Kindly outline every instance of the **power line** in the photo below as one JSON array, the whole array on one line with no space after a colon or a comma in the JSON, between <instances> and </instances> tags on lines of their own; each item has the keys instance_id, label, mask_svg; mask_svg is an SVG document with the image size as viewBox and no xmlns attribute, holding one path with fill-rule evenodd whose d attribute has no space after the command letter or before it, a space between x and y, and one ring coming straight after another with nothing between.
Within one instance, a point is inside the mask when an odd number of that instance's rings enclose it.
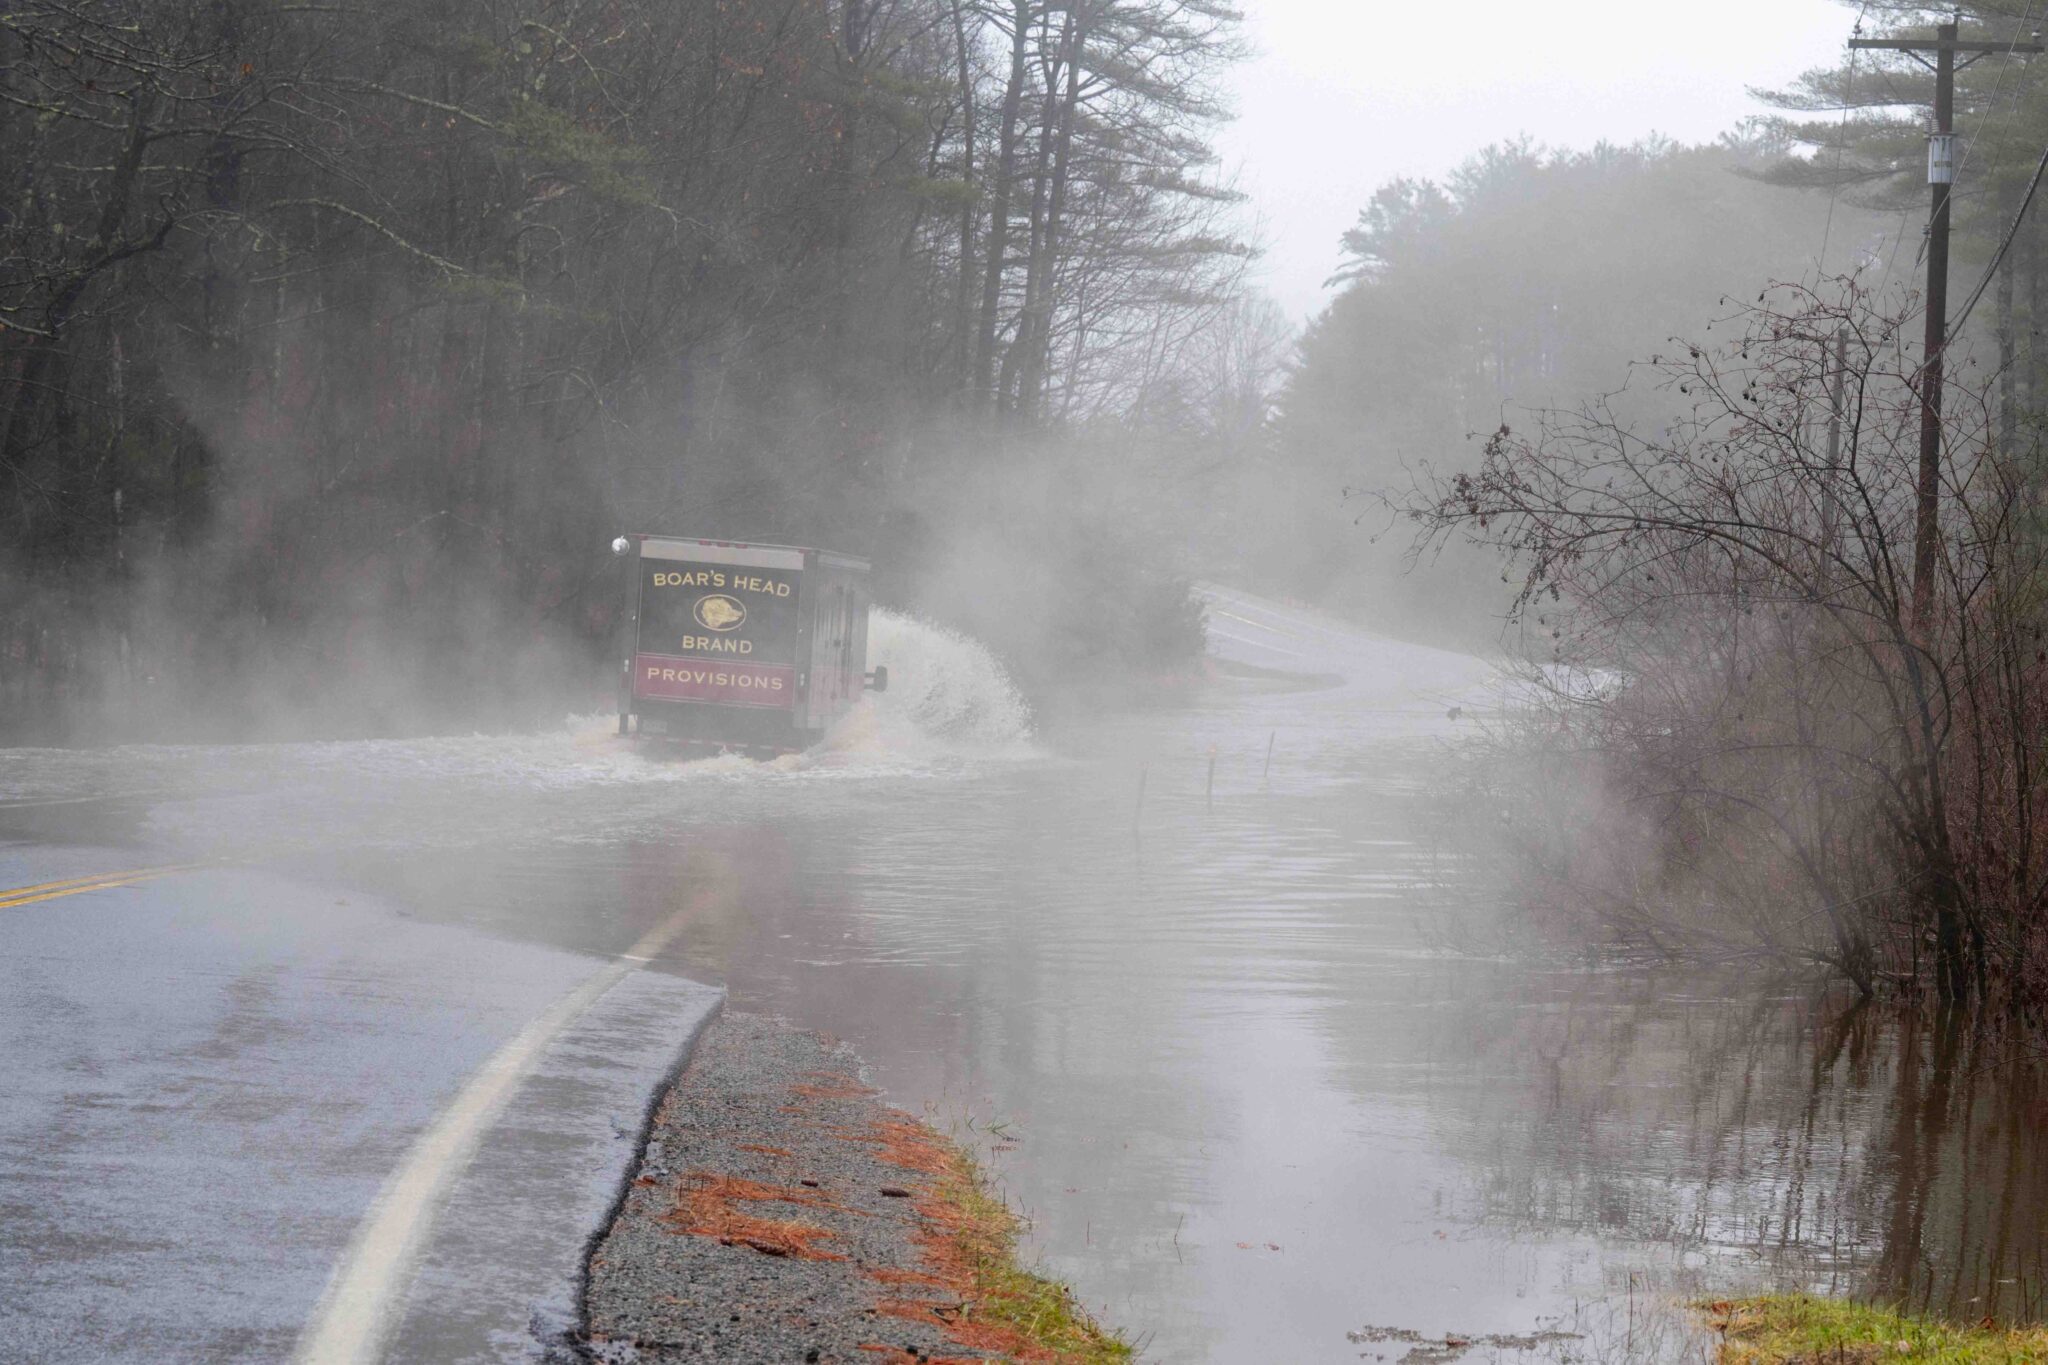
<instances>
[{"instance_id":1,"label":"power line","mask_svg":"<svg viewBox=\"0 0 2048 1365\"><path fill-rule=\"evenodd\" d=\"M2028 208L2031 204L2043 178L2044 172L2048 172L2048 148L2045 148L2017 211L1987 269L1951 326L1950 332L1959 332L1995 275L2015 239Z\"/></svg>"},{"instance_id":2,"label":"power line","mask_svg":"<svg viewBox=\"0 0 2048 1365\"><path fill-rule=\"evenodd\" d=\"M1852 106L1856 64L1858 49L1851 47L1846 68L1842 100L1843 104L1837 137L1837 151L1821 245L1817 258L1817 270L1825 274L1825 257L1831 236L1832 223L1841 187L1841 170L1846 144L1846 126ZM1852 38L1861 36L1870 1L1864 0L1852 31Z\"/></svg>"},{"instance_id":3,"label":"power line","mask_svg":"<svg viewBox=\"0 0 2048 1365\"><path fill-rule=\"evenodd\" d=\"M1901 211L1899 228L1893 235L1891 249L1886 256L1886 267L1876 292L1881 296L1888 286L1889 279L1895 267L1900 248L1906 236L1906 228L1912 209L1910 205Z\"/></svg>"},{"instance_id":4,"label":"power line","mask_svg":"<svg viewBox=\"0 0 2048 1365\"><path fill-rule=\"evenodd\" d=\"M2021 34L2028 31L2032 22L2032 11L2038 0L2028 0L2023 15L2013 31L2013 38L2008 44L1992 90L1985 103L1984 110L1977 127L1965 144L1960 162L1956 170L1957 182L1961 179L1985 130L1985 124L1991 120L2005 79L2013 64ZM2004 117L2009 117L2012 112L2009 108Z\"/></svg>"},{"instance_id":5,"label":"power line","mask_svg":"<svg viewBox=\"0 0 2048 1365\"><path fill-rule=\"evenodd\" d=\"M1920 401L1920 447L1916 499L1912 585L1912 621L1916 632L1925 628L1932 606L1933 581L1937 557L1941 462L1941 416L1947 324L1947 292L1951 211L1955 170L1953 114L1955 76L1958 70L2001 48L2001 44L1962 40L1957 22L1939 24L1932 38L1851 39L1851 47L1905 52L1935 72L1934 124L1928 143L1928 182L1931 194L1928 241L1923 359L1917 385ZM2004 46L2009 59L2016 51L2042 52L2040 43L2022 44L2016 36Z\"/></svg>"},{"instance_id":6,"label":"power line","mask_svg":"<svg viewBox=\"0 0 2048 1365\"><path fill-rule=\"evenodd\" d=\"M2027 0L2023 13L2006 45L1993 88L1986 101L1976 129L1965 142L1961 159L1954 172L1954 181L1960 181L1988 124L1996 117L2002 121L2011 117L2018 104L1995 116L1996 102L2020 45L2021 34L2028 32L2032 19L2032 11L2039 0ZM1923 64L1928 65L1912 48L1911 43L1855 41L1854 35L1859 35L1871 0L1864 0L1850 43L1852 76L1854 53L1862 47L1882 47L1905 51ZM1905 228L1911 206L1901 216L1900 228L1894 238L1878 288L1880 295L1886 287L1896 263L1897 253L1905 238ZM1916 251L1915 266L1919 265L1924 258L1928 243L1924 233ZM1834 206L1831 198L1829 216L1831 221ZM1916 309L1907 315L1907 321L1920 310ZM2035 45L2029 44L2029 51L2040 50ZM1845 93L1844 121L1847 116L1846 97ZM1877 74L1886 76L1884 69L1880 67ZM1837 169L1840 163L1840 151L1838 147ZM1823 252L1827 241L1824 233ZM1886 86L1891 86L1887 75Z\"/></svg>"},{"instance_id":7,"label":"power line","mask_svg":"<svg viewBox=\"0 0 2048 1365\"><path fill-rule=\"evenodd\" d=\"M1973 290L1950 329L1952 333L1960 330L1995 275L2016 236L2021 223L2048 166L2048 149L2044 149L2043 158L2035 171L2020 205L1984 276ZM2005 77L2011 67L2019 36L2031 23L2033 9L2038 0L2028 0L2019 25L2015 28L2013 43L2009 47L1986 108L1986 121L1990 118ZM1983 130L1981 120L1979 131L1965 148L1963 161L1966 165ZM2013 109L2008 109L2004 117L2010 117Z\"/></svg>"}]
</instances>

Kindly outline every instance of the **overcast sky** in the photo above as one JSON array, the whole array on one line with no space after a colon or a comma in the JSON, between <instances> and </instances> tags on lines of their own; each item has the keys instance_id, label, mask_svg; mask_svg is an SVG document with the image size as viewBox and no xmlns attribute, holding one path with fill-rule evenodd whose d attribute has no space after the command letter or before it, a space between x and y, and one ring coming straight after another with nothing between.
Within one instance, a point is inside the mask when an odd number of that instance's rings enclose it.
<instances>
[{"instance_id":1,"label":"overcast sky","mask_svg":"<svg viewBox=\"0 0 2048 1365\"><path fill-rule=\"evenodd\" d=\"M1831 0L1721 0L1705 5L1664 0L1468 0L1455 4L1389 4L1382 0L1241 0L1256 55L1233 78L1238 120L1218 139L1226 166L1237 168L1267 242L1262 285L1298 321L1320 309L1326 297L1320 285L1337 264L1338 239L1379 184L1399 174L1438 176L1485 144L1525 133L1547 145L1580 148L1604 138L1626 144L1654 131L1685 142L1708 141L1746 115L1763 112L1746 87L1785 85L1806 68L1840 61L1856 12Z\"/></svg>"}]
</instances>

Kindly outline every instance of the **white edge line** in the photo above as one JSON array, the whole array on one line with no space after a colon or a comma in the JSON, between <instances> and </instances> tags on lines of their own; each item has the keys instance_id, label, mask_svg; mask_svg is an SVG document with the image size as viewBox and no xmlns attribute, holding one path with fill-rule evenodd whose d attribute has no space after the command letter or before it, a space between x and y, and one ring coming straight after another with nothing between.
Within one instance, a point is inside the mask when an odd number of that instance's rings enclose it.
<instances>
[{"instance_id":1,"label":"white edge line","mask_svg":"<svg viewBox=\"0 0 2048 1365\"><path fill-rule=\"evenodd\" d=\"M394 1323L392 1309L410 1280L412 1267L443 1193L468 1160L486 1128L552 1038L677 934L688 916L680 912L555 1003L491 1056L414 1144L399 1169L386 1181L329 1281L293 1355L298 1365L365 1365L380 1358Z\"/></svg>"}]
</instances>

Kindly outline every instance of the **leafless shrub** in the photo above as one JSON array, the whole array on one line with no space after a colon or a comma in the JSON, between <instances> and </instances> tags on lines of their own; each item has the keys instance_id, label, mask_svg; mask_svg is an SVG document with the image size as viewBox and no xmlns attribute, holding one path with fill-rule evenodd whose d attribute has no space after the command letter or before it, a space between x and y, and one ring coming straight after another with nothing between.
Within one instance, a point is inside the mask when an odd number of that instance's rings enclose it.
<instances>
[{"instance_id":1,"label":"leafless shrub","mask_svg":"<svg viewBox=\"0 0 2048 1365\"><path fill-rule=\"evenodd\" d=\"M1528 795L1552 804L1563 777L1600 796L1598 813L1529 837L1532 902L1621 947L1661 953L1713 952L1825 964L1869 993L1888 983L1931 985L1947 999L2003 987L2024 1001L2048 985L2041 911L2048 884L2037 774L2047 673L2041 643L2044 540L2036 453L1994 444L1987 382L1948 387L1934 560L1917 585L1914 560L1920 412L1918 355L1906 342L1911 305L1883 308L1852 278L1820 286L1777 286L1714 325L1728 339L1652 358L1637 375L1673 399L1679 415L1655 432L1622 421L1612 398L1492 434L1477 471L1429 479L1409 505L1425 548L1457 535L1501 550L1521 576L1515 616L1527 643L1526 710L1510 750L1541 766Z\"/></svg>"}]
</instances>

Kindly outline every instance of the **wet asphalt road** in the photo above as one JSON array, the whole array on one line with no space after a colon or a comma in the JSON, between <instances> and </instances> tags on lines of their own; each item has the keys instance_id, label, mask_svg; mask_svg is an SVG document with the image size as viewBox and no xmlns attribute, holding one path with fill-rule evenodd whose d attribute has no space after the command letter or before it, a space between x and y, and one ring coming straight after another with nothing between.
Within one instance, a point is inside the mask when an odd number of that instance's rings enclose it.
<instances>
[{"instance_id":1,"label":"wet asphalt road","mask_svg":"<svg viewBox=\"0 0 2048 1365\"><path fill-rule=\"evenodd\" d=\"M1214 679L1167 704L1038 733L985 649L882 611L872 634L893 686L822 752L786 763L672 762L618 741L607 716L575 716L523 735L0 752L0 1360L534 1359L568 1318L585 1237L604 1214L648 1101L714 996L850 1040L890 1101L968 1135L1032 1227L1026 1251L1159 1361L1338 1361L1452 1333L1549 1341L1534 1359L1710 1359L1713 1341L1647 1297L1880 1283L1914 1302L1999 1302L1999 1317L2041 1312L2038 1078L1950 1057L1901 1023L1835 1021L1806 991L1731 974L1589 971L1495 952L1493 872L1458 797L1457 745L1511 690L1483 661L1371 636L1310 610L1208 587Z\"/></svg>"},{"instance_id":2,"label":"wet asphalt road","mask_svg":"<svg viewBox=\"0 0 2048 1365\"><path fill-rule=\"evenodd\" d=\"M610 956L514 942L412 918L407 905L245 867L139 865L135 849L22 841L0 847L0 1059L0 1361L534 1360L571 1321L583 1247L609 1211L652 1099L721 995L651 964L666 942L660 927ZM0 810L0 833L37 815L25 803Z\"/></svg>"},{"instance_id":3,"label":"wet asphalt road","mask_svg":"<svg viewBox=\"0 0 2048 1365\"><path fill-rule=\"evenodd\" d=\"M1313 613L1209 588L1218 683L1181 703L1042 739L993 660L974 642L879 612L871 639L893 685L820 753L786 763L670 762L618 741L606 716L580 716L534 734L271 744L0 751L0 1063L22 1082L0 1093L0 1360L532 1359L567 1320L585 1239L606 1211L646 1106L715 996L686 978L730 984L735 1004L853 1039L894 1102L1011 1135L991 1150L1048 1266L1164 1360L1355 1359L1345 1330L1367 1321L1418 1326L1527 1326L1551 1266L1497 1273L1502 1239L1444 1242L1436 1190L1456 1177L1405 1093L1354 1098L1321 1014L1363 1000L1378 1013L1330 1024L1378 1066L1409 1020L1436 1020L1457 983L1425 978L1403 890L1421 855L1408 828L1414 773L1490 673L1479 661L1362 636Z\"/></svg>"}]
</instances>

